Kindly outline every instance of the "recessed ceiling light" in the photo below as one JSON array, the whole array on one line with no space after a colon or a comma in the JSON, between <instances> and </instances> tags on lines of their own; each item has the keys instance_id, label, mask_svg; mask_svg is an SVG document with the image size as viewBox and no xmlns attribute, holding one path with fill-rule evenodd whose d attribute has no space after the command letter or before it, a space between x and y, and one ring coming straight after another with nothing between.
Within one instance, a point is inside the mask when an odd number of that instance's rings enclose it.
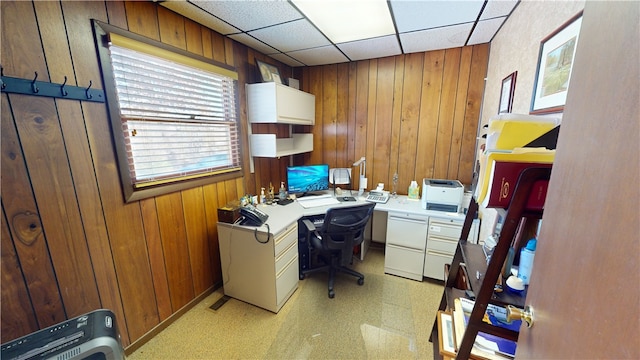
<instances>
[{"instance_id":1,"label":"recessed ceiling light","mask_svg":"<svg viewBox=\"0 0 640 360\"><path fill-rule=\"evenodd\" d=\"M321 31L335 44L364 39L394 34L395 30L387 4L385 0L331 0L325 1L303 0L292 0L295 6Z\"/></svg>"}]
</instances>

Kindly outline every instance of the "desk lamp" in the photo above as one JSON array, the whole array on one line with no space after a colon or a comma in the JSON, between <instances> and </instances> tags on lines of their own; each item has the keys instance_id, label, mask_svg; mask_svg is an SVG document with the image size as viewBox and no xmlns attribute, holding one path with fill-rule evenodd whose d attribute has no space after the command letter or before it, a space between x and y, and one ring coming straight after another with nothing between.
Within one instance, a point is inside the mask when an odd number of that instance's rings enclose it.
<instances>
[{"instance_id":1,"label":"desk lamp","mask_svg":"<svg viewBox=\"0 0 640 360\"><path fill-rule=\"evenodd\" d=\"M359 166L359 187L358 196L362 196L367 186L367 178L365 177L366 171L366 162L365 157L362 157L352 165L355 166Z\"/></svg>"}]
</instances>

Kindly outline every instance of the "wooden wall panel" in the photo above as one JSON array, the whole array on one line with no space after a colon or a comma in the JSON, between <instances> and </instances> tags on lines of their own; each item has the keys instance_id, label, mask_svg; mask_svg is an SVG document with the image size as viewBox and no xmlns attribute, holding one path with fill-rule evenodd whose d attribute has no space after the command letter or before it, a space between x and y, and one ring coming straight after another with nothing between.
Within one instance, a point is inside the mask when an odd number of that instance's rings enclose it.
<instances>
[{"instance_id":1,"label":"wooden wall panel","mask_svg":"<svg viewBox=\"0 0 640 360\"><path fill-rule=\"evenodd\" d=\"M459 178L464 178L463 175L470 173L467 169L475 167L475 155L477 130L484 90L484 79L487 73L487 69L489 58L489 44L481 44L473 46L466 105L464 130L463 134L459 173Z\"/></svg>"},{"instance_id":2,"label":"wooden wall panel","mask_svg":"<svg viewBox=\"0 0 640 360\"><path fill-rule=\"evenodd\" d=\"M453 120L455 109L455 102L457 90L460 55L460 48L454 48L445 50L444 66L443 70L441 95L439 107L436 144L436 154L447 154L448 156L436 156L434 163L434 178L447 178L451 147Z\"/></svg>"},{"instance_id":3,"label":"wooden wall panel","mask_svg":"<svg viewBox=\"0 0 640 360\"><path fill-rule=\"evenodd\" d=\"M13 240L13 246L20 262L23 277L26 284L35 318L39 327L46 327L66 319L61 296L58 288L54 269L49 254L28 174L20 143L14 123L7 95L2 94L2 140L0 144L2 148L2 157L1 161L2 171L2 204L7 220L11 238L2 238L3 242ZM15 332L2 333L2 342L10 340L12 336L18 336L22 334ZM2 282L3 291L8 291L12 285ZM10 315L2 313L2 319L12 319ZM22 287L19 283L14 288L17 292ZM12 278L16 280L22 280L18 277ZM15 293L17 299L21 294Z\"/></svg>"},{"instance_id":4,"label":"wooden wall panel","mask_svg":"<svg viewBox=\"0 0 640 360\"><path fill-rule=\"evenodd\" d=\"M414 178L415 164L407 160L415 157L418 150L417 144L420 125L419 119L422 89L422 77L413 75L422 72L424 57L424 53L408 54L405 61L404 73L402 77L404 80L402 92L401 123L399 131L398 156L396 160L397 166L391 167L392 171L397 171L399 176L398 187L398 191L403 193L407 190L403 188L413 180L418 180ZM401 189L400 184L404 184Z\"/></svg>"},{"instance_id":5,"label":"wooden wall panel","mask_svg":"<svg viewBox=\"0 0 640 360\"><path fill-rule=\"evenodd\" d=\"M202 187L195 188L182 191L183 208L187 239L193 286L195 295L204 293L213 283L213 277L210 246L207 230L206 215L203 191Z\"/></svg>"},{"instance_id":6,"label":"wooden wall panel","mask_svg":"<svg viewBox=\"0 0 640 360\"><path fill-rule=\"evenodd\" d=\"M393 176L398 169L399 153L399 147L400 143L408 140L405 138L400 139L400 132L402 117L402 112L404 101L403 91L404 77L399 75L404 74L405 62L405 57L395 57L395 63L393 93L393 100L391 124L391 129L389 133L390 145L389 143L390 150L389 155L387 177L381 182L385 183L386 189L391 189Z\"/></svg>"},{"instance_id":7,"label":"wooden wall panel","mask_svg":"<svg viewBox=\"0 0 640 360\"><path fill-rule=\"evenodd\" d=\"M353 162L353 158L349 156L349 145L353 142L353 138L349 136L349 120L348 116L349 108L349 100L350 96L349 91L349 64L343 63L337 65L336 84L336 106L335 129L335 140L336 156L335 167L345 167L350 168Z\"/></svg>"},{"instance_id":8,"label":"wooden wall panel","mask_svg":"<svg viewBox=\"0 0 640 360\"><path fill-rule=\"evenodd\" d=\"M207 232L207 236L209 243L209 256L208 261L211 261L212 281L213 284L222 284L222 276L220 260L220 253L217 232L217 224L218 218L217 214L218 204L218 196L217 189L215 184L211 184L203 187L203 192L205 211L205 216Z\"/></svg>"},{"instance_id":9,"label":"wooden wall panel","mask_svg":"<svg viewBox=\"0 0 640 360\"><path fill-rule=\"evenodd\" d=\"M324 108L322 100L322 85L323 81L322 76L322 67L313 67L309 73L309 92L315 95L316 104L315 105L315 124L312 129L313 137L313 149L323 149L323 141L324 137L322 128L324 120L323 114ZM314 151L305 157L308 163L324 163L323 152L318 152Z\"/></svg>"},{"instance_id":10,"label":"wooden wall panel","mask_svg":"<svg viewBox=\"0 0 640 360\"><path fill-rule=\"evenodd\" d=\"M452 129L451 143L448 170L446 178L451 179L457 179L459 175L460 166L462 136L464 132L466 106L469 82L469 77L471 58L473 47L468 46L461 49L459 65L459 70L457 88L454 109L454 115Z\"/></svg>"},{"instance_id":11,"label":"wooden wall panel","mask_svg":"<svg viewBox=\"0 0 640 360\"><path fill-rule=\"evenodd\" d=\"M0 275L2 283L0 300L1 310L1 326L0 331L4 334L10 334L7 336L3 335L3 337L13 336L13 334L21 334L33 332L39 329L37 320L33 312L30 304L29 293L14 245L8 227L6 214L3 209L2 213L0 238L1 244Z\"/></svg>"},{"instance_id":12,"label":"wooden wall panel","mask_svg":"<svg viewBox=\"0 0 640 360\"><path fill-rule=\"evenodd\" d=\"M152 276L152 280L158 314L160 321L166 320L172 313L171 301L166 267L164 259L164 252L158 217L158 212L155 199L150 198L139 201L140 208L143 220L144 234L146 240L151 271Z\"/></svg>"},{"instance_id":13,"label":"wooden wall panel","mask_svg":"<svg viewBox=\"0 0 640 360\"><path fill-rule=\"evenodd\" d=\"M322 106L322 117L320 123L315 126L322 130L322 143L321 147L323 156L323 162L332 164L336 164L336 155L338 151L336 139L337 117L337 65L327 65L322 67L322 94L320 99Z\"/></svg>"},{"instance_id":14,"label":"wooden wall panel","mask_svg":"<svg viewBox=\"0 0 640 360\"><path fill-rule=\"evenodd\" d=\"M194 298L194 293L188 248L185 219L181 194L177 192L156 197L156 203L161 236L168 281L173 312L177 311L189 301Z\"/></svg>"},{"instance_id":15,"label":"wooden wall panel","mask_svg":"<svg viewBox=\"0 0 640 360\"><path fill-rule=\"evenodd\" d=\"M389 160L391 153L392 112L394 101L395 61L394 57L378 59L375 110L373 127L374 137L374 142L367 145L373 147L373 158L367 158L368 182L370 188L375 188L376 184L381 183L385 183L389 176Z\"/></svg>"},{"instance_id":16,"label":"wooden wall panel","mask_svg":"<svg viewBox=\"0 0 640 360\"><path fill-rule=\"evenodd\" d=\"M184 50L187 49L186 43L185 24L185 18L163 7L157 7L158 17L158 23L160 31L160 41L166 44L168 44Z\"/></svg>"},{"instance_id":17,"label":"wooden wall panel","mask_svg":"<svg viewBox=\"0 0 640 360\"><path fill-rule=\"evenodd\" d=\"M362 157L366 156L367 132L368 118L369 84L369 61L358 61L356 67L356 77L355 102L354 147L354 162L359 160ZM359 176L353 176L353 188L358 189L360 185ZM352 170L355 175L359 175L359 167Z\"/></svg>"},{"instance_id":18,"label":"wooden wall panel","mask_svg":"<svg viewBox=\"0 0 640 360\"><path fill-rule=\"evenodd\" d=\"M153 4L154 3L143 1L125 1L126 19L129 31L139 34L158 41L160 40L159 26L157 12L158 7Z\"/></svg>"}]
</instances>

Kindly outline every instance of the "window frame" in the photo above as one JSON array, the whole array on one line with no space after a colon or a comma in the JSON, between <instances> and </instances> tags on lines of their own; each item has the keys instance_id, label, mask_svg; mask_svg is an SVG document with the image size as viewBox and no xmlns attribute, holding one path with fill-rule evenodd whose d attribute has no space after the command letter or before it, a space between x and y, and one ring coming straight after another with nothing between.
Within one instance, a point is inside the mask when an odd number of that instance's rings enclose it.
<instances>
[{"instance_id":1,"label":"window frame","mask_svg":"<svg viewBox=\"0 0 640 360\"><path fill-rule=\"evenodd\" d=\"M124 37L201 61L205 62L230 71L237 71L234 67L213 60L160 42L96 20L92 20L96 47L98 54L106 101L107 109L114 146L116 151L118 170L125 203L132 202L169 193L236 178L243 176L244 167L243 142L239 96L240 91L238 83L235 94L237 121L239 164L239 169L188 179L179 179L161 184L141 187L135 187L130 175L125 137L122 130L122 122L116 90L116 86L111 65L111 60L108 43L110 33Z\"/></svg>"}]
</instances>

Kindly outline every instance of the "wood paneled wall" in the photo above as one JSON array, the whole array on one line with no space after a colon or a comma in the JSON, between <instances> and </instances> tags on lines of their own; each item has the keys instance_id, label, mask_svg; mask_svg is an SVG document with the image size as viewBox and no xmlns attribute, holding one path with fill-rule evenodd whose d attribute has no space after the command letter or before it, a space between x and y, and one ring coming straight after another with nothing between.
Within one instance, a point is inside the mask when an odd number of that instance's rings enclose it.
<instances>
[{"instance_id":1,"label":"wood paneled wall","mask_svg":"<svg viewBox=\"0 0 640 360\"><path fill-rule=\"evenodd\" d=\"M247 169L246 176L132 203L124 203L105 104L2 93L2 280L1 335L4 342L98 308L114 310L125 347L131 345L164 321L222 283L217 240L217 208L244 195L246 183L254 183ZM31 78L38 72L38 80L62 83L67 75L69 85L101 87L101 78L90 19L96 19L236 67L239 74L240 100L244 99L244 82L255 82L254 57L265 57L210 30L151 2L88 1L84 2L2 1L2 66L4 76ZM246 134L246 111L241 100L242 132ZM285 76L291 76L291 69L271 60Z\"/></svg>"},{"instance_id":2,"label":"wood paneled wall","mask_svg":"<svg viewBox=\"0 0 640 360\"><path fill-rule=\"evenodd\" d=\"M282 181L290 159L255 159L255 174L246 165L243 177L130 203L124 203L105 104L2 93L1 100L2 227L1 232L1 335L4 342L101 307L114 310L125 347L132 351L153 332L222 282L217 240L217 208L247 193L258 193L261 186ZM30 79L38 71L38 80L62 83L67 75L69 85L101 87L101 77L90 21L96 19L236 67L239 75L239 93L244 164L249 164L244 84L258 81L254 58L277 64L283 77L300 77L303 89L316 95L317 125L296 130L314 132L314 152L293 157L293 163L321 163L347 167L355 160L366 155L369 184L389 183L396 168L400 176L400 193L405 192L410 180L425 177L457 178L468 184L470 178L478 115L489 48L485 45L294 70L152 2L90 1L78 2L2 1L2 75ZM254 133L269 132L288 137L288 125L252 125Z\"/></svg>"},{"instance_id":3,"label":"wood paneled wall","mask_svg":"<svg viewBox=\"0 0 640 360\"><path fill-rule=\"evenodd\" d=\"M393 174L397 171L399 178L398 193L405 194L411 181L416 180L420 183L422 178L457 179L467 185L471 184L477 131L489 53L489 44L479 45L354 62L294 69L295 75L301 79L301 89L316 95L316 121L314 126L293 126L293 132L312 132L314 136L314 152L293 156L293 164L327 163L332 167L349 167L362 156L366 157L366 173L369 189L381 182L385 184L385 189L391 189ZM271 181L276 188L280 181L286 180L285 171L290 159L256 159L255 184L250 184L249 188L258 194L261 186L267 187ZM278 137L287 137L290 129L285 125L253 125L253 133L276 133ZM357 175L353 187L358 188ZM357 174L358 169L354 168L352 173Z\"/></svg>"}]
</instances>

